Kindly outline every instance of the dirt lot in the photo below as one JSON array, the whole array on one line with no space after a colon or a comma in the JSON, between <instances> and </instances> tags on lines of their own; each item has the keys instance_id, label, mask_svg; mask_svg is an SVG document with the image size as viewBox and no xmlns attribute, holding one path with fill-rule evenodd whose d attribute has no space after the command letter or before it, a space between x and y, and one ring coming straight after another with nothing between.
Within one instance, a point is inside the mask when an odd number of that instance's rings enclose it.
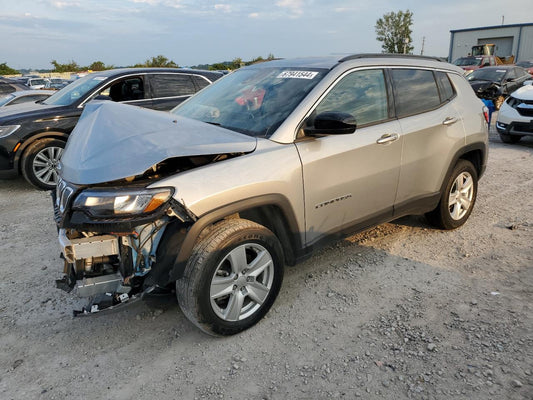
<instances>
[{"instance_id":1,"label":"dirt lot","mask_svg":"<svg viewBox=\"0 0 533 400\"><path fill-rule=\"evenodd\" d=\"M431 229L421 217L405 218L358 235L321 251L308 261L286 271L282 292L265 320L241 335L219 339L206 336L185 319L173 297L153 298L112 314L73 318L72 310L83 305L79 300L53 287L62 267L48 193L33 191L22 179L0 181L0 299L0 399L331 399L533 399L533 316L532 309L533 275L533 140L525 140L516 145L503 145L493 134L488 171L480 183L477 204L469 222L458 231L446 232Z\"/></svg>"}]
</instances>

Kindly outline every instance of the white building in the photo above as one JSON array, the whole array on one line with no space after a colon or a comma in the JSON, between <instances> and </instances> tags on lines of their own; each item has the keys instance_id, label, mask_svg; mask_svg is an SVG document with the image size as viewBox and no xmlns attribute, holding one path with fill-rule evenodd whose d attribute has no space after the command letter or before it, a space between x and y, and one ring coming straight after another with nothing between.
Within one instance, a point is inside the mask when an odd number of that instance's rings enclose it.
<instances>
[{"instance_id":1,"label":"white building","mask_svg":"<svg viewBox=\"0 0 533 400\"><path fill-rule=\"evenodd\" d=\"M450 46L448 60L452 61L460 57L466 56L470 54L473 45L495 44L495 55L499 57L504 57L515 56L515 62L526 60L533 60L533 23L518 24L451 30Z\"/></svg>"}]
</instances>

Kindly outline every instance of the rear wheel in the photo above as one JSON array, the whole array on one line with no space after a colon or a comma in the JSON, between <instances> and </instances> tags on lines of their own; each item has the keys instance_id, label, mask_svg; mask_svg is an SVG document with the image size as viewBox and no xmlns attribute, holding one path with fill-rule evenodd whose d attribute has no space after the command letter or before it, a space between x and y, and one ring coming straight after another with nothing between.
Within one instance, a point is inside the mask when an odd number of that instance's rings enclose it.
<instances>
[{"instance_id":1,"label":"rear wheel","mask_svg":"<svg viewBox=\"0 0 533 400\"><path fill-rule=\"evenodd\" d=\"M255 324L268 312L279 292L283 277L282 248L276 236L268 229L251 221L240 219L232 219L221 222L197 243L184 271L184 276L176 282L176 290L179 304L185 316L206 333L214 335L231 335L247 329Z\"/></svg>"},{"instance_id":2,"label":"rear wheel","mask_svg":"<svg viewBox=\"0 0 533 400\"><path fill-rule=\"evenodd\" d=\"M57 167L62 153L65 146L65 142L61 140L52 138L37 140L27 148L23 156L21 166L23 176L29 183L38 188L44 190L50 190L54 189L57 183L58 175Z\"/></svg>"},{"instance_id":3,"label":"rear wheel","mask_svg":"<svg viewBox=\"0 0 533 400\"><path fill-rule=\"evenodd\" d=\"M437 208L426 215L430 223L442 229L454 229L459 227L464 224L469 217L474 206L477 194L478 174L472 163L466 160L459 160L448 179L446 186L441 196L441 199Z\"/></svg>"},{"instance_id":4,"label":"rear wheel","mask_svg":"<svg viewBox=\"0 0 533 400\"><path fill-rule=\"evenodd\" d=\"M507 143L509 144L516 143L521 140L521 136L515 135L506 134L500 133L499 135L503 143Z\"/></svg>"}]
</instances>

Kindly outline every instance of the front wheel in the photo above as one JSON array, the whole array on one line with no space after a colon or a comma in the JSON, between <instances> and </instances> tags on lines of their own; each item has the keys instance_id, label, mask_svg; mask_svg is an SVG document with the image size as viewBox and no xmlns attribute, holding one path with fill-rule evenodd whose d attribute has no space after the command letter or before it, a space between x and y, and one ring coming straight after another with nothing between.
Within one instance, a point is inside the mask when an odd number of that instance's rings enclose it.
<instances>
[{"instance_id":1,"label":"front wheel","mask_svg":"<svg viewBox=\"0 0 533 400\"><path fill-rule=\"evenodd\" d=\"M446 186L441 196L440 202L436 209L425 215L430 223L440 228L449 230L457 228L464 224L469 217L473 209L477 194L478 174L472 163L466 160L459 160L448 179Z\"/></svg>"},{"instance_id":2,"label":"front wheel","mask_svg":"<svg viewBox=\"0 0 533 400\"><path fill-rule=\"evenodd\" d=\"M282 248L276 236L268 229L251 221L240 219L232 219L221 222L216 226L196 244L185 269L183 277L176 282L176 291L179 304L186 317L205 332L214 335L229 335L238 333L254 325L268 312L279 292L283 277Z\"/></svg>"},{"instance_id":3,"label":"front wheel","mask_svg":"<svg viewBox=\"0 0 533 400\"><path fill-rule=\"evenodd\" d=\"M66 143L62 140L51 138L37 140L27 148L22 159L21 167L23 176L29 183L38 188L44 190L51 190L55 188L58 178L58 163Z\"/></svg>"}]
</instances>

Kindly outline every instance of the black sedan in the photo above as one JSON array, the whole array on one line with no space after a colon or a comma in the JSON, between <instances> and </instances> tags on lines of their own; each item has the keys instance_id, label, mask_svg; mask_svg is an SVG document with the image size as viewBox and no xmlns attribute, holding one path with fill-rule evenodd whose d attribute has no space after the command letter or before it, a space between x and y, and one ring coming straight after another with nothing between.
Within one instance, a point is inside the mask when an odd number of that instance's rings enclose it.
<instances>
[{"instance_id":1,"label":"black sedan","mask_svg":"<svg viewBox=\"0 0 533 400\"><path fill-rule=\"evenodd\" d=\"M217 72L187 69L151 68L128 68L93 73L75 81L40 103L28 103L7 107L0 112L0 176L21 172L28 182L40 189L54 189L57 182L57 170L58 162L69 135L74 128L87 102L93 100L107 100L160 110L168 111L201 89L223 75Z\"/></svg>"},{"instance_id":2,"label":"black sedan","mask_svg":"<svg viewBox=\"0 0 533 400\"><path fill-rule=\"evenodd\" d=\"M492 100L496 108L499 109L505 98L508 95L523 85L526 80L531 79L531 77L524 68L512 65L500 65L502 66L487 67L477 70L468 75L467 79L478 97L483 99Z\"/></svg>"}]
</instances>

